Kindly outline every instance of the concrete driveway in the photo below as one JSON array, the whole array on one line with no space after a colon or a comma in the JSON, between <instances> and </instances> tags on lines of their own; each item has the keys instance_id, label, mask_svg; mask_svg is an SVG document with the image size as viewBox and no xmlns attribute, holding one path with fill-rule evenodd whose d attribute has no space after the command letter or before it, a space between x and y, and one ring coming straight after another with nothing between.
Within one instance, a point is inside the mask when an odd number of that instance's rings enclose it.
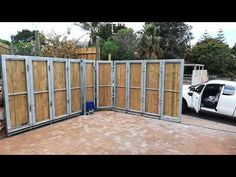
<instances>
[{"instance_id":1,"label":"concrete driveway","mask_svg":"<svg viewBox=\"0 0 236 177\"><path fill-rule=\"evenodd\" d=\"M196 118L189 114L183 116L183 121L181 124L154 119L112 111L100 111L88 116L81 116L60 122L0 140L0 154L236 154L236 126L201 118Z\"/></svg>"}]
</instances>

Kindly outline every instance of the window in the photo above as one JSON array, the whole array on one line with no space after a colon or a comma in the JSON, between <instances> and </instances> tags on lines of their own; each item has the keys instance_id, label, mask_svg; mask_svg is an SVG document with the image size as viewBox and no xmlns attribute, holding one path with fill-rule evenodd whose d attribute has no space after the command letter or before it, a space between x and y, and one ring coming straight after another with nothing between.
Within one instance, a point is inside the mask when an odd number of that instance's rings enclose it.
<instances>
[{"instance_id":1,"label":"window","mask_svg":"<svg viewBox=\"0 0 236 177\"><path fill-rule=\"evenodd\" d=\"M198 86L195 90L195 92L200 93L201 93L201 92L203 89L205 85L202 85Z\"/></svg>"},{"instance_id":2,"label":"window","mask_svg":"<svg viewBox=\"0 0 236 177\"><path fill-rule=\"evenodd\" d=\"M226 84L223 91L223 95L234 95L235 91L235 87L227 85Z\"/></svg>"}]
</instances>

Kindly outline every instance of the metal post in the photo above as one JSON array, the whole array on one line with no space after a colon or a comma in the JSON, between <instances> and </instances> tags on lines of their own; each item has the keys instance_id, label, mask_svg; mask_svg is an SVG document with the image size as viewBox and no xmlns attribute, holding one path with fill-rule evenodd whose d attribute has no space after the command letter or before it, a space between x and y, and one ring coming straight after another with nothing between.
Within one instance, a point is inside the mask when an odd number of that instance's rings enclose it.
<instances>
[{"instance_id":1,"label":"metal post","mask_svg":"<svg viewBox=\"0 0 236 177\"><path fill-rule=\"evenodd\" d=\"M9 134L9 130L11 129L10 114L9 108L9 104L8 89L7 79L6 66L6 61L5 57L0 55L2 68L2 73L3 89L3 93L4 97L3 98L5 102L5 110L6 124L7 134Z\"/></svg>"},{"instance_id":2,"label":"metal post","mask_svg":"<svg viewBox=\"0 0 236 177\"><path fill-rule=\"evenodd\" d=\"M83 104L83 112L85 116L86 114L86 100L87 102L86 93L86 60L82 60L82 64L81 62L82 66L81 68L82 70L82 80L81 78L82 82L82 92L83 98L82 96Z\"/></svg>"},{"instance_id":3,"label":"metal post","mask_svg":"<svg viewBox=\"0 0 236 177\"><path fill-rule=\"evenodd\" d=\"M70 64L69 60L67 60L63 63L65 63L65 67L66 71L65 70L66 88L67 102L66 106L67 104L67 115L70 115L71 114L70 109L71 111L70 106L71 106L70 104L71 100L70 102L69 89L70 91L69 87L70 88L69 82L70 78L70 71L69 73L70 69L70 65L68 64Z\"/></svg>"},{"instance_id":4,"label":"metal post","mask_svg":"<svg viewBox=\"0 0 236 177\"><path fill-rule=\"evenodd\" d=\"M30 80L30 60L28 59L29 60L24 59L23 61L25 62L26 76L26 80L27 92L27 96L28 112L28 118L29 122L28 123L29 125L33 125L32 114L32 104L31 97L32 93L31 95Z\"/></svg>"},{"instance_id":5,"label":"metal post","mask_svg":"<svg viewBox=\"0 0 236 177\"><path fill-rule=\"evenodd\" d=\"M95 106L96 109L96 73L97 75L96 70L96 62L93 62L93 86L94 90L93 95L94 99L93 99Z\"/></svg>"},{"instance_id":6,"label":"metal post","mask_svg":"<svg viewBox=\"0 0 236 177\"><path fill-rule=\"evenodd\" d=\"M49 103L50 118L51 122L53 118L53 108L52 110L53 101L52 97L53 93L52 87L53 83L51 79L52 72L51 74L52 67L51 60L49 59L47 59L47 65L48 71L47 69L48 73L47 71L48 77L48 87Z\"/></svg>"},{"instance_id":7,"label":"metal post","mask_svg":"<svg viewBox=\"0 0 236 177\"><path fill-rule=\"evenodd\" d=\"M142 97L141 102L141 112L144 113L145 111L145 98L146 94L145 96L146 92L146 61L142 61L142 78L141 91L142 95L141 93Z\"/></svg>"},{"instance_id":8,"label":"metal post","mask_svg":"<svg viewBox=\"0 0 236 177\"><path fill-rule=\"evenodd\" d=\"M115 67L113 62L111 62L111 107L114 108L114 101L115 95L114 88L115 82L114 78L115 76L114 75L115 71Z\"/></svg>"},{"instance_id":9,"label":"metal post","mask_svg":"<svg viewBox=\"0 0 236 177\"><path fill-rule=\"evenodd\" d=\"M113 89L113 93L114 97L113 100L113 105L112 105L114 109L116 105L116 65L114 61L113 62L113 84L112 85Z\"/></svg>"},{"instance_id":10,"label":"metal post","mask_svg":"<svg viewBox=\"0 0 236 177\"><path fill-rule=\"evenodd\" d=\"M161 69L160 67L160 80L159 84L160 82L159 87L159 107L160 107L159 111L160 115L160 119L164 118L163 117L164 111L164 90L165 74L165 61L163 60L161 60L160 65Z\"/></svg>"},{"instance_id":11,"label":"metal post","mask_svg":"<svg viewBox=\"0 0 236 177\"><path fill-rule=\"evenodd\" d=\"M50 73L50 77L51 83L50 81L51 85L51 91L52 105L52 120L56 119L55 118L55 103L54 94L55 96L54 89L54 76L53 75L54 71L53 62L54 62L52 58L50 62L50 66L51 72Z\"/></svg>"},{"instance_id":12,"label":"metal post","mask_svg":"<svg viewBox=\"0 0 236 177\"><path fill-rule=\"evenodd\" d=\"M126 109L128 112L129 108L129 95L130 89L129 91L130 83L130 61L127 61L126 64Z\"/></svg>"},{"instance_id":13,"label":"metal post","mask_svg":"<svg viewBox=\"0 0 236 177\"><path fill-rule=\"evenodd\" d=\"M72 112L71 105L71 82L70 75L71 75L70 71L70 67L71 61L69 60L66 61L67 69L66 80L67 88L66 86L67 90L67 100L68 98L67 105L67 112L69 116Z\"/></svg>"},{"instance_id":14,"label":"metal post","mask_svg":"<svg viewBox=\"0 0 236 177\"><path fill-rule=\"evenodd\" d=\"M35 106L34 102L35 104L34 99L34 89L33 84L34 86L33 74L32 59L27 59L29 67L29 77L30 93L31 101L30 99L31 104L30 102L31 110L31 123L33 126L36 122L35 117Z\"/></svg>"},{"instance_id":15,"label":"metal post","mask_svg":"<svg viewBox=\"0 0 236 177\"><path fill-rule=\"evenodd\" d=\"M99 108L99 61L96 61L96 98L97 108Z\"/></svg>"},{"instance_id":16,"label":"metal post","mask_svg":"<svg viewBox=\"0 0 236 177\"><path fill-rule=\"evenodd\" d=\"M182 98L183 86L183 82L184 68L184 59L180 61L180 65L181 69L180 74L180 80L179 85L180 83L179 92L179 117L178 115L179 119L179 122L181 122L182 118Z\"/></svg>"}]
</instances>

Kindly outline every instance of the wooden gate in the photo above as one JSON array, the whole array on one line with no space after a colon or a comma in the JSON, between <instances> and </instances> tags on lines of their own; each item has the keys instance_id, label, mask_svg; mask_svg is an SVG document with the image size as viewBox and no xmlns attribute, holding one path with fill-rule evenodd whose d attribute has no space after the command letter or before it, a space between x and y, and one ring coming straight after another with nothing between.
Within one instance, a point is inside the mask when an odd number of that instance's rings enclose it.
<instances>
[{"instance_id":1,"label":"wooden gate","mask_svg":"<svg viewBox=\"0 0 236 177\"><path fill-rule=\"evenodd\" d=\"M68 60L68 67L69 73L68 71L69 77L69 100L71 104L70 105L70 114L74 114L77 113L82 112L82 103L83 105L82 98L82 89L81 85L83 85L82 74L81 68L82 68L80 59L79 61L76 59L74 60L70 59L72 60Z\"/></svg>"},{"instance_id":2,"label":"wooden gate","mask_svg":"<svg viewBox=\"0 0 236 177\"><path fill-rule=\"evenodd\" d=\"M51 88L50 77L50 70L49 72L50 65L50 61L46 60L48 59L38 59L37 60L33 59L31 60L27 59L27 60L30 64L29 63L30 70L30 79L27 81L31 81L31 87L32 91L31 93L31 97L33 104L31 102L32 106L32 110L33 112L32 114L33 118L32 120L33 124L37 124L40 123L45 122L52 118L52 110L50 106L50 105L52 101L52 97L50 92Z\"/></svg>"},{"instance_id":3,"label":"wooden gate","mask_svg":"<svg viewBox=\"0 0 236 177\"><path fill-rule=\"evenodd\" d=\"M126 92L127 86L127 80L126 76L127 70L127 65L125 61L119 61L121 62L116 62L114 63L115 73L115 81L114 94L115 92L114 101L114 107L120 109L126 109L127 107L127 96Z\"/></svg>"},{"instance_id":4,"label":"wooden gate","mask_svg":"<svg viewBox=\"0 0 236 177\"><path fill-rule=\"evenodd\" d=\"M2 55L1 57L2 65L3 79L7 130L8 134L12 134L16 132L37 126L64 118L68 117L73 114L80 114L82 111L82 101L81 94L82 90L81 85L82 81L81 60L52 58L40 57L24 56Z\"/></svg>"},{"instance_id":5,"label":"wooden gate","mask_svg":"<svg viewBox=\"0 0 236 177\"><path fill-rule=\"evenodd\" d=\"M113 104L112 97L112 91L113 93L112 86L112 62L106 61L97 61L97 108L111 108Z\"/></svg>"},{"instance_id":6,"label":"wooden gate","mask_svg":"<svg viewBox=\"0 0 236 177\"><path fill-rule=\"evenodd\" d=\"M2 62L2 66L4 67L3 72L4 88L4 92L5 102L8 104L5 104L7 117L7 129L18 129L22 127L27 127L31 125L32 124L31 113L32 107L30 101L30 92L29 73L29 66L27 61L23 59L18 59L11 57L7 60L7 61L3 59Z\"/></svg>"},{"instance_id":7,"label":"wooden gate","mask_svg":"<svg viewBox=\"0 0 236 177\"><path fill-rule=\"evenodd\" d=\"M114 87L115 91L114 106L115 109L122 109L127 111L150 115L164 119L179 122L181 121L182 95L183 71L184 64L183 60L149 60L141 61L115 61L114 64L115 77L114 80L115 85Z\"/></svg>"},{"instance_id":8,"label":"wooden gate","mask_svg":"<svg viewBox=\"0 0 236 177\"><path fill-rule=\"evenodd\" d=\"M54 59L52 62L53 68L53 91L53 102L54 118L59 118L69 114L69 105L68 90L67 86L68 78L67 72L66 72L68 69L67 63L65 59L57 59L59 60Z\"/></svg>"},{"instance_id":9,"label":"wooden gate","mask_svg":"<svg viewBox=\"0 0 236 177\"><path fill-rule=\"evenodd\" d=\"M164 72L163 83L163 90L162 94L163 100L163 116L167 119L173 120L174 119L178 121L179 119L180 121L180 116L182 113L182 94L183 74L183 66L184 64L179 62L178 60L166 60L164 63L163 68Z\"/></svg>"},{"instance_id":10,"label":"wooden gate","mask_svg":"<svg viewBox=\"0 0 236 177\"><path fill-rule=\"evenodd\" d=\"M69 117L73 115L78 115L85 111L86 101L93 101L98 108L124 110L128 112L135 112L139 114L145 114L172 121L181 122L183 72L184 64L184 60L159 60L115 61L114 64L109 61L94 61L70 59L24 56L1 55L5 105L8 135L9 134L23 130Z\"/></svg>"}]
</instances>

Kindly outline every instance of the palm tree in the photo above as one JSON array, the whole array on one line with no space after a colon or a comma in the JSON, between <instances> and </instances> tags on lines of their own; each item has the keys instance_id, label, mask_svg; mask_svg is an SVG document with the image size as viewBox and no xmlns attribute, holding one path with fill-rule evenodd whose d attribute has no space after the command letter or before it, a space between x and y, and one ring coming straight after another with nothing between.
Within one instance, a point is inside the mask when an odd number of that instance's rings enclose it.
<instances>
[{"instance_id":1,"label":"palm tree","mask_svg":"<svg viewBox=\"0 0 236 177\"><path fill-rule=\"evenodd\" d=\"M151 59L155 59L159 58L163 55L163 51L160 46L161 38L160 34L159 36L160 31L159 27L156 26L152 23L146 23L141 33L142 33L139 41L138 48L138 52L141 57L145 57Z\"/></svg>"},{"instance_id":2,"label":"palm tree","mask_svg":"<svg viewBox=\"0 0 236 177\"><path fill-rule=\"evenodd\" d=\"M82 29L89 32L90 36L90 43L91 45L95 45L96 43L96 41L98 34L99 27L104 23L102 22L81 22L73 24L82 28Z\"/></svg>"}]
</instances>

